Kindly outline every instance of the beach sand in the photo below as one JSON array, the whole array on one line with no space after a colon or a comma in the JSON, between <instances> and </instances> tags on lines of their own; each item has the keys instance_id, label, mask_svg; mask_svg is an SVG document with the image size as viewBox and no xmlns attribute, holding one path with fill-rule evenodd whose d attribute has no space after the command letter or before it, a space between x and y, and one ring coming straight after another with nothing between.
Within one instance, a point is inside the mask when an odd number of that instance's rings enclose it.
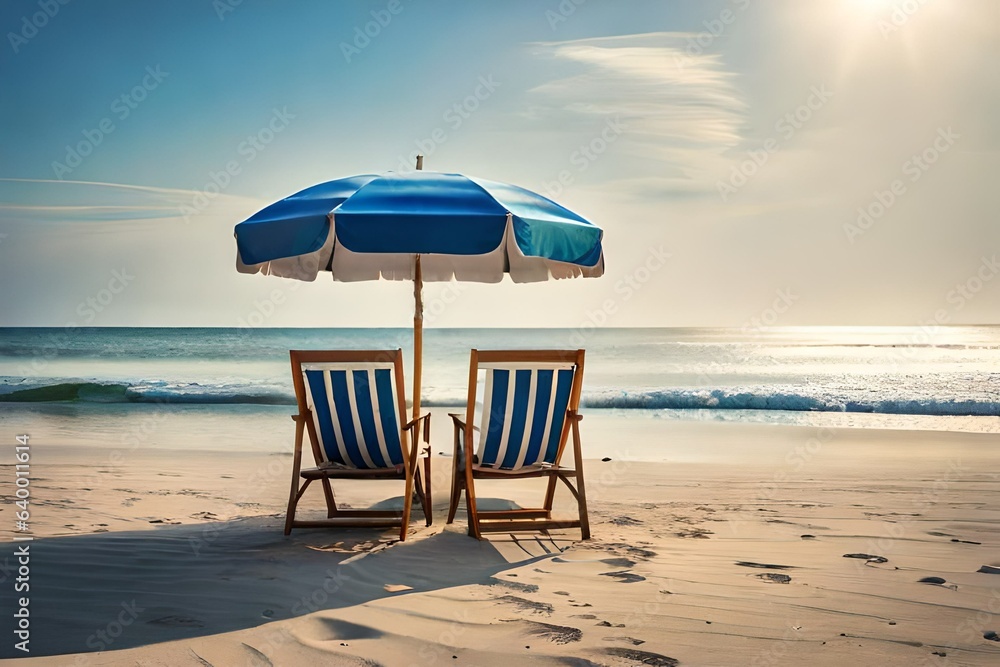
<instances>
[{"instance_id":1,"label":"beach sand","mask_svg":"<svg viewBox=\"0 0 1000 667\"><path fill-rule=\"evenodd\" d=\"M203 415L162 423L143 446L125 450L102 446L91 434L43 429L41 417L32 426L31 655L11 665L509 665L513 662L548 665L1000 665L1000 642L983 637L1000 629L1000 573L1000 543L1000 443L995 435L625 419L592 411L583 423L593 539L581 543L578 530L492 536L482 543L467 536L463 505L455 525L444 525L452 459L434 454L435 524L426 528L417 508L406 543L378 529L296 530L288 539L281 534L290 465L291 424L286 415L269 430L253 424L230 438L281 437L274 446L237 454L205 435ZM399 502L400 484L370 482L343 486L338 499L354 506ZM541 498L538 481L481 484L479 496L529 503ZM6 463L0 471L5 567L13 560L12 472ZM13 574L4 569L2 657L17 658L11 631ZM451 448L445 409L435 409L435 451ZM321 512L318 492L305 503L303 512ZM569 515L574 510L563 488L558 509ZM188 447L165 449L184 433Z\"/></svg>"}]
</instances>

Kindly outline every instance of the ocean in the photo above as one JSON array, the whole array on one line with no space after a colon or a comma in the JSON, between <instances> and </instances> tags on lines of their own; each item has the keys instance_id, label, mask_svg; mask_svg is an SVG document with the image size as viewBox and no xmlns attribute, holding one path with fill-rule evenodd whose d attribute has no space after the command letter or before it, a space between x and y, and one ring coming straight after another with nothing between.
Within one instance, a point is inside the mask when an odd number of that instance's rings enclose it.
<instances>
[{"instance_id":1,"label":"ocean","mask_svg":"<svg viewBox=\"0 0 1000 667\"><path fill-rule=\"evenodd\" d=\"M423 406L457 406L464 403L470 349L551 348L586 348L583 409L618 419L643 418L1000 433L1000 327L787 327L753 331L702 328L592 329L430 329L425 332ZM35 420L87 418L99 423L101 416L139 414L144 406L156 406L159 415L173 410L249 420L288 412L294 401L288 357L289 349L403 349L408 383L412 377L412 332L407 329L131 328L1 328L0 333L0 420L31 413Z\"/></svg>"}]
</instances>

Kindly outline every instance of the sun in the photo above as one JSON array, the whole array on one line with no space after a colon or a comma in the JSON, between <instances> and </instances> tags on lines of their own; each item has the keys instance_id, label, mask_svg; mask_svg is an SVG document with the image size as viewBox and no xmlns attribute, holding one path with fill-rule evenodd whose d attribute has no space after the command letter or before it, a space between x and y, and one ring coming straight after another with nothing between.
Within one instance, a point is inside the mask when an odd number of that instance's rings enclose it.
<instances>
[{"instance_id":1,"label":"sun","mask_svg":"<svg viewBox=\"0 0 1000 667\"><path fill-rule=\"evenodd\" d=\"M838 35L842 45L841 56L837 76L839 80L853 75L873 62L887 58L899 58L908 69L914 72L919 56L920 33L927 23L924 14L931 5L931 13L939 13L929 0L840 0L827 6L826 16L830 29ZM915 18L922 19L910 22Z\"/></svg>"},{"instance_id":2,"label":"sun","mask_svg":"<svg viewBox=\"0 0 1000 667\"><path fill-rule=\"evenodd\" d=\"M891 13L894 7L900 0L841 0L849 9L863 14L880 15ZM915 3L919 0L913 0Z\"/></svg>"}]
</instances>

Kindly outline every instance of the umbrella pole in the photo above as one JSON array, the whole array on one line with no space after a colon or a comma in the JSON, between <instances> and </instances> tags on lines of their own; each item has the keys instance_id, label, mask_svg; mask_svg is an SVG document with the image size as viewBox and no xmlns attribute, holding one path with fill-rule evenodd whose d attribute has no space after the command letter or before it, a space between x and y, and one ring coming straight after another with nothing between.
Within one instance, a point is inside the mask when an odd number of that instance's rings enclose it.
<instances>
[{"instance_id":1,"label":"umbrella pole","mask_svg":"<svg viewBox=\"0 0 1000 667\"><path fill-rule=\"evenodd\" d=\"M421 259L419 253L415 256L414 277L414 298L415 302L414 321L414 355L413 378L413 419L417 419L420 415L420 392L422 377L422 329L423 313ZM416 155L416 170L422 170L423 164L423 155Z\"/></svg>"},{"instance_id":2,"label":"umbrella pole","mask_svg":"<svg viewBox=\"0 0 1000 667\"><path fill-rule=\"evenodd\" d=\"M413 326L414 330L413 394L413 419L420 417L420 392L422 377L422 334L423 312L421 259L418 253L415 258L414 277L414 294L415 306Z\"/></svg>"}]
</instances>

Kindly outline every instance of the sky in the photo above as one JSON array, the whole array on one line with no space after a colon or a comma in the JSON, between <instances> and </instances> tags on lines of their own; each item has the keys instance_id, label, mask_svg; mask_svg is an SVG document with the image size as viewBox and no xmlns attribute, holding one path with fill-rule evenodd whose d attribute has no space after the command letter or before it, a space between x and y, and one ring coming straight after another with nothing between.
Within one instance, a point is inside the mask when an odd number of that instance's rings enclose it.
<instances>
[{"instance_id":1,"label":"sky","mask_svg":"<svg viewBox=\"0 0 1000 667\"><path fill-rule=\"evenodd\" d=\"M314 284L236 273L233 226L269 203L319 182L357 174L404 170L422 152L426 168L515 183L551 197L604 229L605 277L524 285L428 284L426 327L727 326L761 330L772 326L1000 324L1000 238L994 182L1000 170L1000 3L990 0L634 0L398 0L350 1L178 0L171 2L12 0L0 6L0 129L0 326L408 326L412 316L412 285L404 282L336 283L323 273Z\"/></svg>"}]
</instances>

